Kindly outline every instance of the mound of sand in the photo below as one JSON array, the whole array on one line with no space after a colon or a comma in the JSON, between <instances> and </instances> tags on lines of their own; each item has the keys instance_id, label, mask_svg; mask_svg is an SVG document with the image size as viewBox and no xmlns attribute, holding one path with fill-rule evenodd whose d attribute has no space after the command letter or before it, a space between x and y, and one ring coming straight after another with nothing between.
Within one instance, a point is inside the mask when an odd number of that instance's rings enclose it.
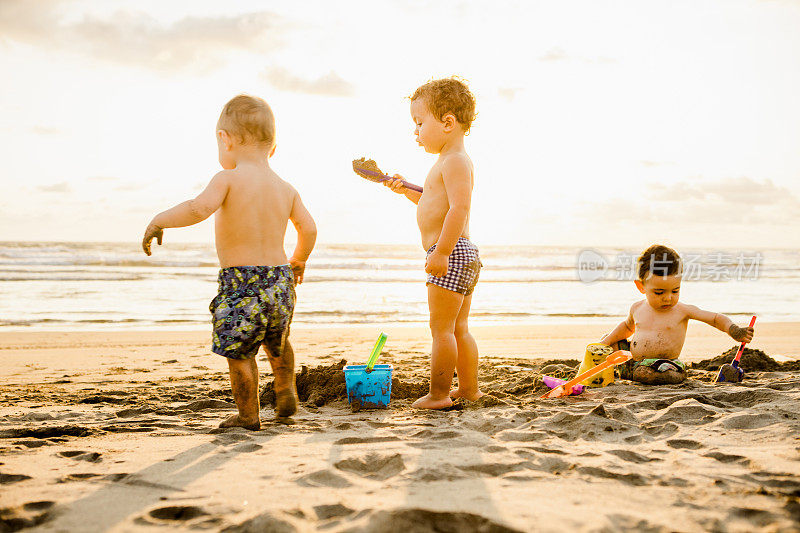
<instances>
[{"instance_id":1,"label":"mound of sand","mask_svg":"<svg viewBox=\"0 0 800 533\"><path fill-rule=\"evenodd\" d=\"M310 368L304 365L296 375L296 383L298 395L301 402L318 407L337 401L347 401L347 393L344 372L347 361L343 359L336 363ZM391 396L393 400L415 399L425 395L428 391L427 382L420 380L406 380L399 377L393 377ZM263 388L260 394L260 399L262 406L275 405L274 383L270 381Z\"/></svg>"},{"instance_id":2,"label":"mound of sand","mask_svg":"<svg viewBox=\"0 0 800 533\"><path fill-rule=\"evenodd\" d=\"M747 371L754 372L795 371L800 369L800 361L792 361L781 363L777 361L759 349L745 348L740 362L740 366ZM732 347L728 350L720 355L710 359L704 360L698 363L692 363L690 368L700 370L717 371L722 365L730 363L737 353L739 345Z\"/></svg>"}]
</instances>

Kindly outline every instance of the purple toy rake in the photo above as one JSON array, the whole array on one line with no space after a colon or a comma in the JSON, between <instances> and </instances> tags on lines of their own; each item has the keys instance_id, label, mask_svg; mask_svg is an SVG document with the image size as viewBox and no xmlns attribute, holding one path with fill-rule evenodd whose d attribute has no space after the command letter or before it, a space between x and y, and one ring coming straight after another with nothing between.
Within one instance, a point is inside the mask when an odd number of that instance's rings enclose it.
<instances>
[{"instance_id":1,"label":"purple toy rake","mask_svg":"<svg viewBox=\"0 0 800 533\"><path fill-rule=\"evenodd\" d=\"M373 182L380 183L394 178L383 173L378 167L374 160L362 158L352 162L353 169L356 173L363 178ZM417 185L402 180L403 186L407 188L421 193L424 189Z\"/></svg>"}]
</instances>

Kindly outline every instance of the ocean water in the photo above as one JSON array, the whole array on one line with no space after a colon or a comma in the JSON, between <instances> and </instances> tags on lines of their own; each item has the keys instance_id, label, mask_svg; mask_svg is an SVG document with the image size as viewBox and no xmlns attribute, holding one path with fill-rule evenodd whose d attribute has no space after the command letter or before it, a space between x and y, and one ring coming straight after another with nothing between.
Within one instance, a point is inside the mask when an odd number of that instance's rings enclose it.
<instances>
[{"instance_id":1,"label":"ocean water","mask_svg":"<svg viewBox=\"0 0 800 533\"><path fill-rule=\"evenodd\" d=\"M174 244L156 248L152 257L144 256L138 243L60 243L0 242L0 330L195 329L205 329L209 323L208 303L216 295L217 260L212 244ZM632 281L632 260L638 250L605 248L588 251L571 247L480 246L483 268L472 302L471 324L533 324L602 321L612 323L625 317L631 304L641 298ZM298 289L298 301L293 324L318 327L360 324L391 325L425 325L428 318L423 251L415 246L342 244L318 246L307 266L305 281ZM744 324L752 313L764 321L800 321L800 252L791 250L679 250L690 262L691 275L683 282L681 300L709 310L724 313Z\"/></svg>"}]
</instances>

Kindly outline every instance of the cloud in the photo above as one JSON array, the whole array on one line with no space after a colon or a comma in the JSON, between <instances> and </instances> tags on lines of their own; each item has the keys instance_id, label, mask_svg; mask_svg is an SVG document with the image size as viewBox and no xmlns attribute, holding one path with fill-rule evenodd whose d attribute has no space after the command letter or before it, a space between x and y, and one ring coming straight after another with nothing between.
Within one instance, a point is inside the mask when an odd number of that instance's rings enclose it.
<instances>
[{"instance_id":1,"label":"cloud","mask_svg":"<svg viewBox=\"0 0 800 533\"><path fill-rule=\"evenodd\" d=\"M34 2L15 0L3 0L0 4L0 40L13 40L47 48L72 51L111 62L132 65L167 72L186 69L210 70L223 65L225 53L238 50L245 51L274 50L281 47L290 24L277 14L265 11L220 17L185 17L167 25L142 12L117 11L108 16L101 17L86 13L78 18L66 16L66 6L73 6L69 2L46 0Z\"/></svg>"},{"instance_id":2,"label":"cloud","mask_svg":"<svg viewBox=\"0 0 800 533\"><path fill-rule=\"evenodd\" d=\"M131 192L143 190L150 186L153 183L146 183L128 182L117 186L112 190L122 192Z\"/></svg>"},{"instance_id":3,"label":"cloud","mask_svg":"<svg viewBox=\"0 0 800 533\"><path fill-rule=\"evenodd\" d=\"M518 93L524 90L521 88L501 87L497 89L498 96L503 99L509 102L513 101L516 97Z\"/></svg>"},{"instance_id":4,"label":"cloud","mask_svg":"<svg viewBox=\"0 0 800 533\"><path fill-rule=\"evenodd\" d=\"M262 75L269 83L277 89L289 92L295 92L309 94L333 96L352 96L355 92L353 85L332 71L316 79L306 79L295 75L284 68L278 67L274 67L265 71Z\"/></svg>"},{"instance_id":5,"label":"cloud","mask_svg":"<svg viewBox=\"0 0 800 533\"><path fill-rule=\"evenodd\" d=\"M33 126L30 131L36 135L47 136L52 136L59 135L62 133L60 129L50 127L40 126Z\"/></svg>"},{"instance_id":6,"label":"cloud","mask_svg":"<svg viewBox=\"0 0 800 533\"><path fill-rule=\"evenodd\" d=\"M745 225L773 226L781 231L788 225L793 226L800 224L800 199L788 189L776 185L769 179L759 181L746 177L697 182L683 181L667 184L650 182L640 193L640 199L634 201L617 199L578 206L578 213L588 220L604 219L618 227L647 224L653 224L667 228L671 226L689 228L697 224L708 224L719 228L720 233L733 226L741 227Z\"/></svg>"},{"instance_id":7,"label":"cloud","mask_svg":"<svg viewBox=\"0 0 800 533\"><path fill-rule=\"evenodd\" d=\"M591 57L572 56L568 54L560 47L553 47L546 52L545 54L538 57L539 61L547 62L570 61L579 61L588 64L612 64L617 63L615 59L603 56Z\"/></svg>"},{"instance_id":8,"label":"cloud","mask_svg":"<svg viewBox=\"0 0 800 533\"><path fill-rule=\"evenodd\" d=\"M72 188L68 182L61 182L56 184L39 186L37 188L38 191L50 193L64 193L71 192Z\"/></svg>"},{"instance_id":9,"label":"cloud","mask_svg":"<svg viewBox=\"0 0 800 533\"><path fill-rule=\"evenodd\" d=\"M538 58L541 61L560 61L568 59L567 55L562 48L555 47L550 49L543 55Z\"/></svg>"},{"instance_id":10,"label":"cloud","mask_svg":"<svg viewBox=\"0 0 800 533\"><path fill-rule=\"evenodd\" d=\"M694 183L680 182L668 185L660 184L651 184L648 197L653 200L676 202L692 199L697 199L712 202L720 202L725 204L745 206L778 205L786 203L795 204L800 208L800 202L789 189L775 185L770 179L759 182L747 177L740 177L714 181Z\"/></svg>"}]
</instances>

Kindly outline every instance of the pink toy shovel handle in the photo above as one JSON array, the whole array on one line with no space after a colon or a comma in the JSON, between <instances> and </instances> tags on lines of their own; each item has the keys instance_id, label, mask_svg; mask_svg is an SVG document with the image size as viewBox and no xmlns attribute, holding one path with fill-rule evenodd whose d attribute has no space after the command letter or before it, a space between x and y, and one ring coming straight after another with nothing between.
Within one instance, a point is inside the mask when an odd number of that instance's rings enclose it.
<instances>
[{"instance_id":1,"label":"pink toy shovel handle","mask_svg":"<svg viewBox=\"0 0 800 533\"><path fill-rule=\"evenodd\" d=\"M378 178L378 181L382 182L391 179L395 179L390 176L383 174L379 172L361 168L359 168L358 172L367 174L374 177ZM417 185L408 182L404 180L401 180L404 187L414 191L422 193L423 192L423 188Z\"/></svg>"},{"instance_id":2,"label":"pink toy shovel handle","mask_svg":"<svg viewBox=\"0 0 800 533\"><path fill-rule=\"evenodd\" d=\"M566 380L545 375L542 378L543 383L551 389L562 386L566 383ZM575 395L580 394L584 391L584 386L579 384L574 386L571 390L570 395Z\"/></svg>"},{"instance_id":3,"label":"pink toy shovel handle","mask_svg":"<svg viewBox=\"0 0 800 533\"><path fill-rule=\"evenodd\" d=\"M736 355L734 359L731 364L736 367L737 367L743 353L744 347L745 349L746 342L742 342ZM755 314L751 319L749 326L750 328L754 327L756 319Z\"/></svg>"}]
</instances>

